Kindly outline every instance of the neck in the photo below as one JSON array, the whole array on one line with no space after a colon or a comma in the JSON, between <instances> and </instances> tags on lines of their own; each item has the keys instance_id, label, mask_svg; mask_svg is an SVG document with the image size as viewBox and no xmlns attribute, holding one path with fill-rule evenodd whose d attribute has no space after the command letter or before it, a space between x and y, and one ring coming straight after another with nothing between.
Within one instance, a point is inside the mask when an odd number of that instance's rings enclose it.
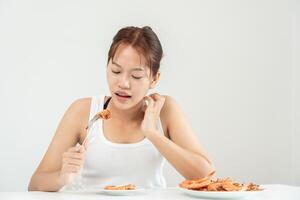
<instances>
[{"instance_id":1,"label":"neck","mask_svg":"<svg viewBox=\"0 0 300 200\"><path fill-rule=\"evenodd\" d=\"M136 122L136 121L141 119L144 114L144 113L142 110L143 103L141 102L136 105L133 107L129 109L125 110L121 110L116 107L113 101L114 100L111 100L108 105L107 108L108 109L111 111L112 115L113 118L125 123Z\"/></svg>"}]
</instances>

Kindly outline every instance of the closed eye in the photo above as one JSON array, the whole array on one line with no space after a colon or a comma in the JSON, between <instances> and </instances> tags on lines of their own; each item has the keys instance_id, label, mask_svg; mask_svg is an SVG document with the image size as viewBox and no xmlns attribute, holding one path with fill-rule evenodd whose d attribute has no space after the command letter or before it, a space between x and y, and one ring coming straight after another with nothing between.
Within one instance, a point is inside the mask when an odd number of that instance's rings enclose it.
<instances>
[{"instance_id":1,"label":"closed eye","mask_svg":"<svg viewBox=\"0 0 300 200\"><path fill-rule=\"evenodd\" d=\"M113 71L112 69L112 73L117 74L121 73L118 71Z\"/></svg>"},{"instance_id":2,"label":"closed eye","mask_svg":"<svg viewBox=\"0 0 300 200\"><path fill-rule=\"evenodd\" d=\"M144 77L141 77L131 76L135 79L140 79Z\"/></svg>"}]
</instances>

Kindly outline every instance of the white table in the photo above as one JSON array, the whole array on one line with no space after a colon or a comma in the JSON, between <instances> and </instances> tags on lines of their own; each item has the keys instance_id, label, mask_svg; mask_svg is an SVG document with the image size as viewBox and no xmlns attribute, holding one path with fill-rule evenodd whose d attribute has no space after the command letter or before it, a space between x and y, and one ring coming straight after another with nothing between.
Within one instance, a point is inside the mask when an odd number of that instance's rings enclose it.
<instances>
[{"instance_id":1,"label":"white table","mask_svg":"<svg viewBox=\"0 0 300 200\"><path fill-rule=\"evenodd\" d=\"M194 200L198 199L187 195L175 188L167 188L158 190L150 191L145 194L130 196L109 196L101 194L90 193L82 192L0 192L0 200L35 200L39 199L46 200L105 200L109 199L116 200L126 200L130 199L135 200L181 200L189 199ZM284 185L263 185L263 187L267 189L265 192L258 196L255 196L254 200L300 200L300 187Z\"/></svg>"}]
</instances>

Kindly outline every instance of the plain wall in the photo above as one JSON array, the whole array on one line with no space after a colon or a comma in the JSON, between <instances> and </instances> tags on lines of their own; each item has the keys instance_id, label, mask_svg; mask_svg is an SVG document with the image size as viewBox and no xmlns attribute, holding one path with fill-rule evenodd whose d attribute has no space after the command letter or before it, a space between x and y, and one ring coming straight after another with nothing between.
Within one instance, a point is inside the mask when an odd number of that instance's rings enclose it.
<instances>
[{"instance_id":1,"label":"plain wall","mask_svg":"<svg viewBox=\"0 0 300 200\"><path fill-rule=\"evenodd\" d=\"M293 129L294 135L293 142L294 142L292 146L294 147L294 167L293 171L295 172L293 182L294 180L295 184L300 185L300 102L300 47L300 1L298 0L297 0L293 7L292 12L293 13L292 18L292 55L293 77L293 82L292 86L293 90L293 106L294 118L293 125L294 131Z\"/></svg>"},{"instance_id":2,"label":"plain wall","mask_svg":"<svg viewBox=\"0 0 300 200\"><path fill-rule=\"evenodd\" d=\"M300 115L299 24L299 1L272 0L186 1L157 1L78 1L0 0L0 124L1 130L0 163L0 191L25 191L31 176L46 151L61 118L68 106L76 99L104 93L109 94L105 76L107 53L114 34L122 27L130 25L139 26L149 25L156 32L162 43L165 55L161 65L161 81L155 91L175 98L186 115L202 145L211 157L215 165L218 177L231 177L238 181L265 184L277 183L282 184L300 185L300 142L299 133ZM176 185L184 179L168 164L165 168L165 173L169 187Z\"/></svg>"}]
</instances>

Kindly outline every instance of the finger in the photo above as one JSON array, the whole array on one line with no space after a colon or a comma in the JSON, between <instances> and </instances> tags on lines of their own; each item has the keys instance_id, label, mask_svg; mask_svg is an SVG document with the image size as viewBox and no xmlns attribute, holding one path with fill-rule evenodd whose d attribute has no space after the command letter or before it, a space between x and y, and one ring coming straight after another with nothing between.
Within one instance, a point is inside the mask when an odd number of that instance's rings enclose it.
<instances>
[{"instance_id":1,"label":"finger","mask_svg":"<svg viewBox=\"0 0 300 200\"><path fill-rule=\"evenodd\" d=\"M152 98L156 101L154 102L160 104L158 105L163 105L164 101L165 101L165 97L161 95L157 94L159 93L154 93L153 95L152 93Z\"/></svg>"},{"instance_id":2,"label":"finger","mask_svg":"<svg viewBox=\"0 0 300 200\"><path fill-rule=\"evenodd\" d=\"M83 152L85 150L84 145L78 145L73 147L72 147L68 149L68 152Z\"/></svg>"},{"instance_id":3,"label":"finger","mask_svg":"<svg viewBox=\"0 0 300 200\"><path fill-rule=\"evenodd\" d=\"M154 93L150 95L151 97L154 101L154 109L156 113L159 113L164 104L165 100L165 97L157 93Z\"/></svg>"},{"instance_id":4,"label":"finger","mask_svg":"<svg viewBox=\"0 0 300 200\"><path fill-rule=\"evenodd\" d=\"M147 103L148 105L149 108L149 106L154 104L154 102L153 98L149 96L145 96L145 100L149 103Z\"/></svg>"},{"instance_id":5,"label":"finger","mask_svg":"<svg viewBox=\"0 0 300 200\"><path fill-rule=\"evenodd\" d=\"M85 152L86 148L85 144L86 146L86 141L84 144L79 146L78 148L78 152L82 153Z\"/></svg>"},{"instance_id":6,"label":"finger","mask_svg":"<svg viewBox=\"0 0 300 200\"><path fill-rule=\"evenodd\" d=\"M158 109L155 107L157 107L157 103L160 101L161 97L158 93L154 93L150 95L150 98L152 98L154 103L153 106L154 106L154 110Z\"/></svg>"},{"instance_id":7,"label":"finger","mask_svg":"<svg viewBox=\"0 0 300 200\"><path fill-rule=\"evenodd\" d=\"M147 96L145 97L148 103L147 109L145 110L152 110L154 105L154 101L151 97Z\"/></svg>"},{"instance_id":8,"label":"finger","mask_svg":"<svg viewBox=\"0 0 300 200\"><path fill-rule=\"evenodd\" d=\"M149 103L149 102L146 98L146 100L144 102L147 107Z\"/></svg>"},{"instance_id":9,"label":"finger","mask_svg":"<svg viewBox=\"0 0 300 200\"><path fill-rule=\"evenodd\" d=\"M66 151L71 152L78 152L79 148L79 146L75 146L70 148Z\"/></svg>"},{"instance_id":10,"label":"finger","mask_svg":"<svg viewBox=\"0 0 300 200\"><path fill-rule=\"evenodd\" d=\"M63 154L63 158L68 158L79 159L83 159L85 155L83 154L85 153L81 153L75 152L77 153L71 152L66 152Z\"/></svg>"},{"instance_id":11,"label":"finger","mask_svg":"<svg viewBox=\"0 0 300 200\"><path fill-rule=\"evenodd\" d=\"M89 142L93 141L91 139L90 141L87 137L84 142L81 146L83 146L85 151L87 150Z\"/></svg>"},{"instance_id":12,"label":"finger","mask_svg":"<svg viewBox=\"0 0 300 200\"><path fill-rule=\"evenodd\" d=\"M69 165L65 168L65 172L66 171L70 173L76 173L80 171L81 167L82 166L73 165Z\"/></svg>"},{"instance_id":13,"label":"finger","mask_svg":"<svg viewBox=\"0 0 300 200\"><path fill-rule=\"evenodd\" d=\"M161 100L164 99L164 96L161 95L157 93L154 93L149 96L156 102Z\"/></svg>"},{"instance_id":14,"label":"finger","mask_svg":"<svg viewBox=\"0 0 300 200\"><path fill-rule=\"evenodd\" d=\"M74 173L78 173L81 169L83 167L79 166L72 166L72 172Z\"/></svg>"},{"instance_id":15,"label":"finger","mask_svg":"<svg viewBox=\"0 0 300 200\"><path fill-rule=\"evenodd\" d=\"M75 159L67 158L63 160L64 164L71 165L81 166L83 164L83 160Z\"/></svg>"},{"instance_id":16,"label":"finger","mask_svg":"<svg viewBox=\"0 0 300 200\"><path fill-rule=\"evenodd\" d=\"M70 147L72 148L68 149L68 152L81 152L81 153L85 151L85 149L84 145L78 145L74 147Z\"/></svg>"},{"instance_id":17,"label":"finger","mask_svg":"<svg viewBox=\"0 0 300 200\"><path fill-rule=\"evenodd\" d=\"M147 108L148 104L148 100L144 99L143 102L142 111L145 112Z\"/></svg>"},{"instance_id":18,"label":"finger","mask_svg":"<svg viewBox=\"0 0 300 200\"><path fill-rule=\"evenodd\" d=\"M155 110L160 111L163 106L165 102L165 97L160 96L157 101L156 101L154 106Z\"/></svg>"},{"instance_id":19,"label":"finger","mask_svg":"<svg viewBox=\"0 0 300 200\"><path fill-rule=\"evenodd\" d=\"M157 93L154 93L149 96L151 97L155 100L154 101L160 100L159 99L163 97L161 95Z\"/></svg>"}]
</instances>

